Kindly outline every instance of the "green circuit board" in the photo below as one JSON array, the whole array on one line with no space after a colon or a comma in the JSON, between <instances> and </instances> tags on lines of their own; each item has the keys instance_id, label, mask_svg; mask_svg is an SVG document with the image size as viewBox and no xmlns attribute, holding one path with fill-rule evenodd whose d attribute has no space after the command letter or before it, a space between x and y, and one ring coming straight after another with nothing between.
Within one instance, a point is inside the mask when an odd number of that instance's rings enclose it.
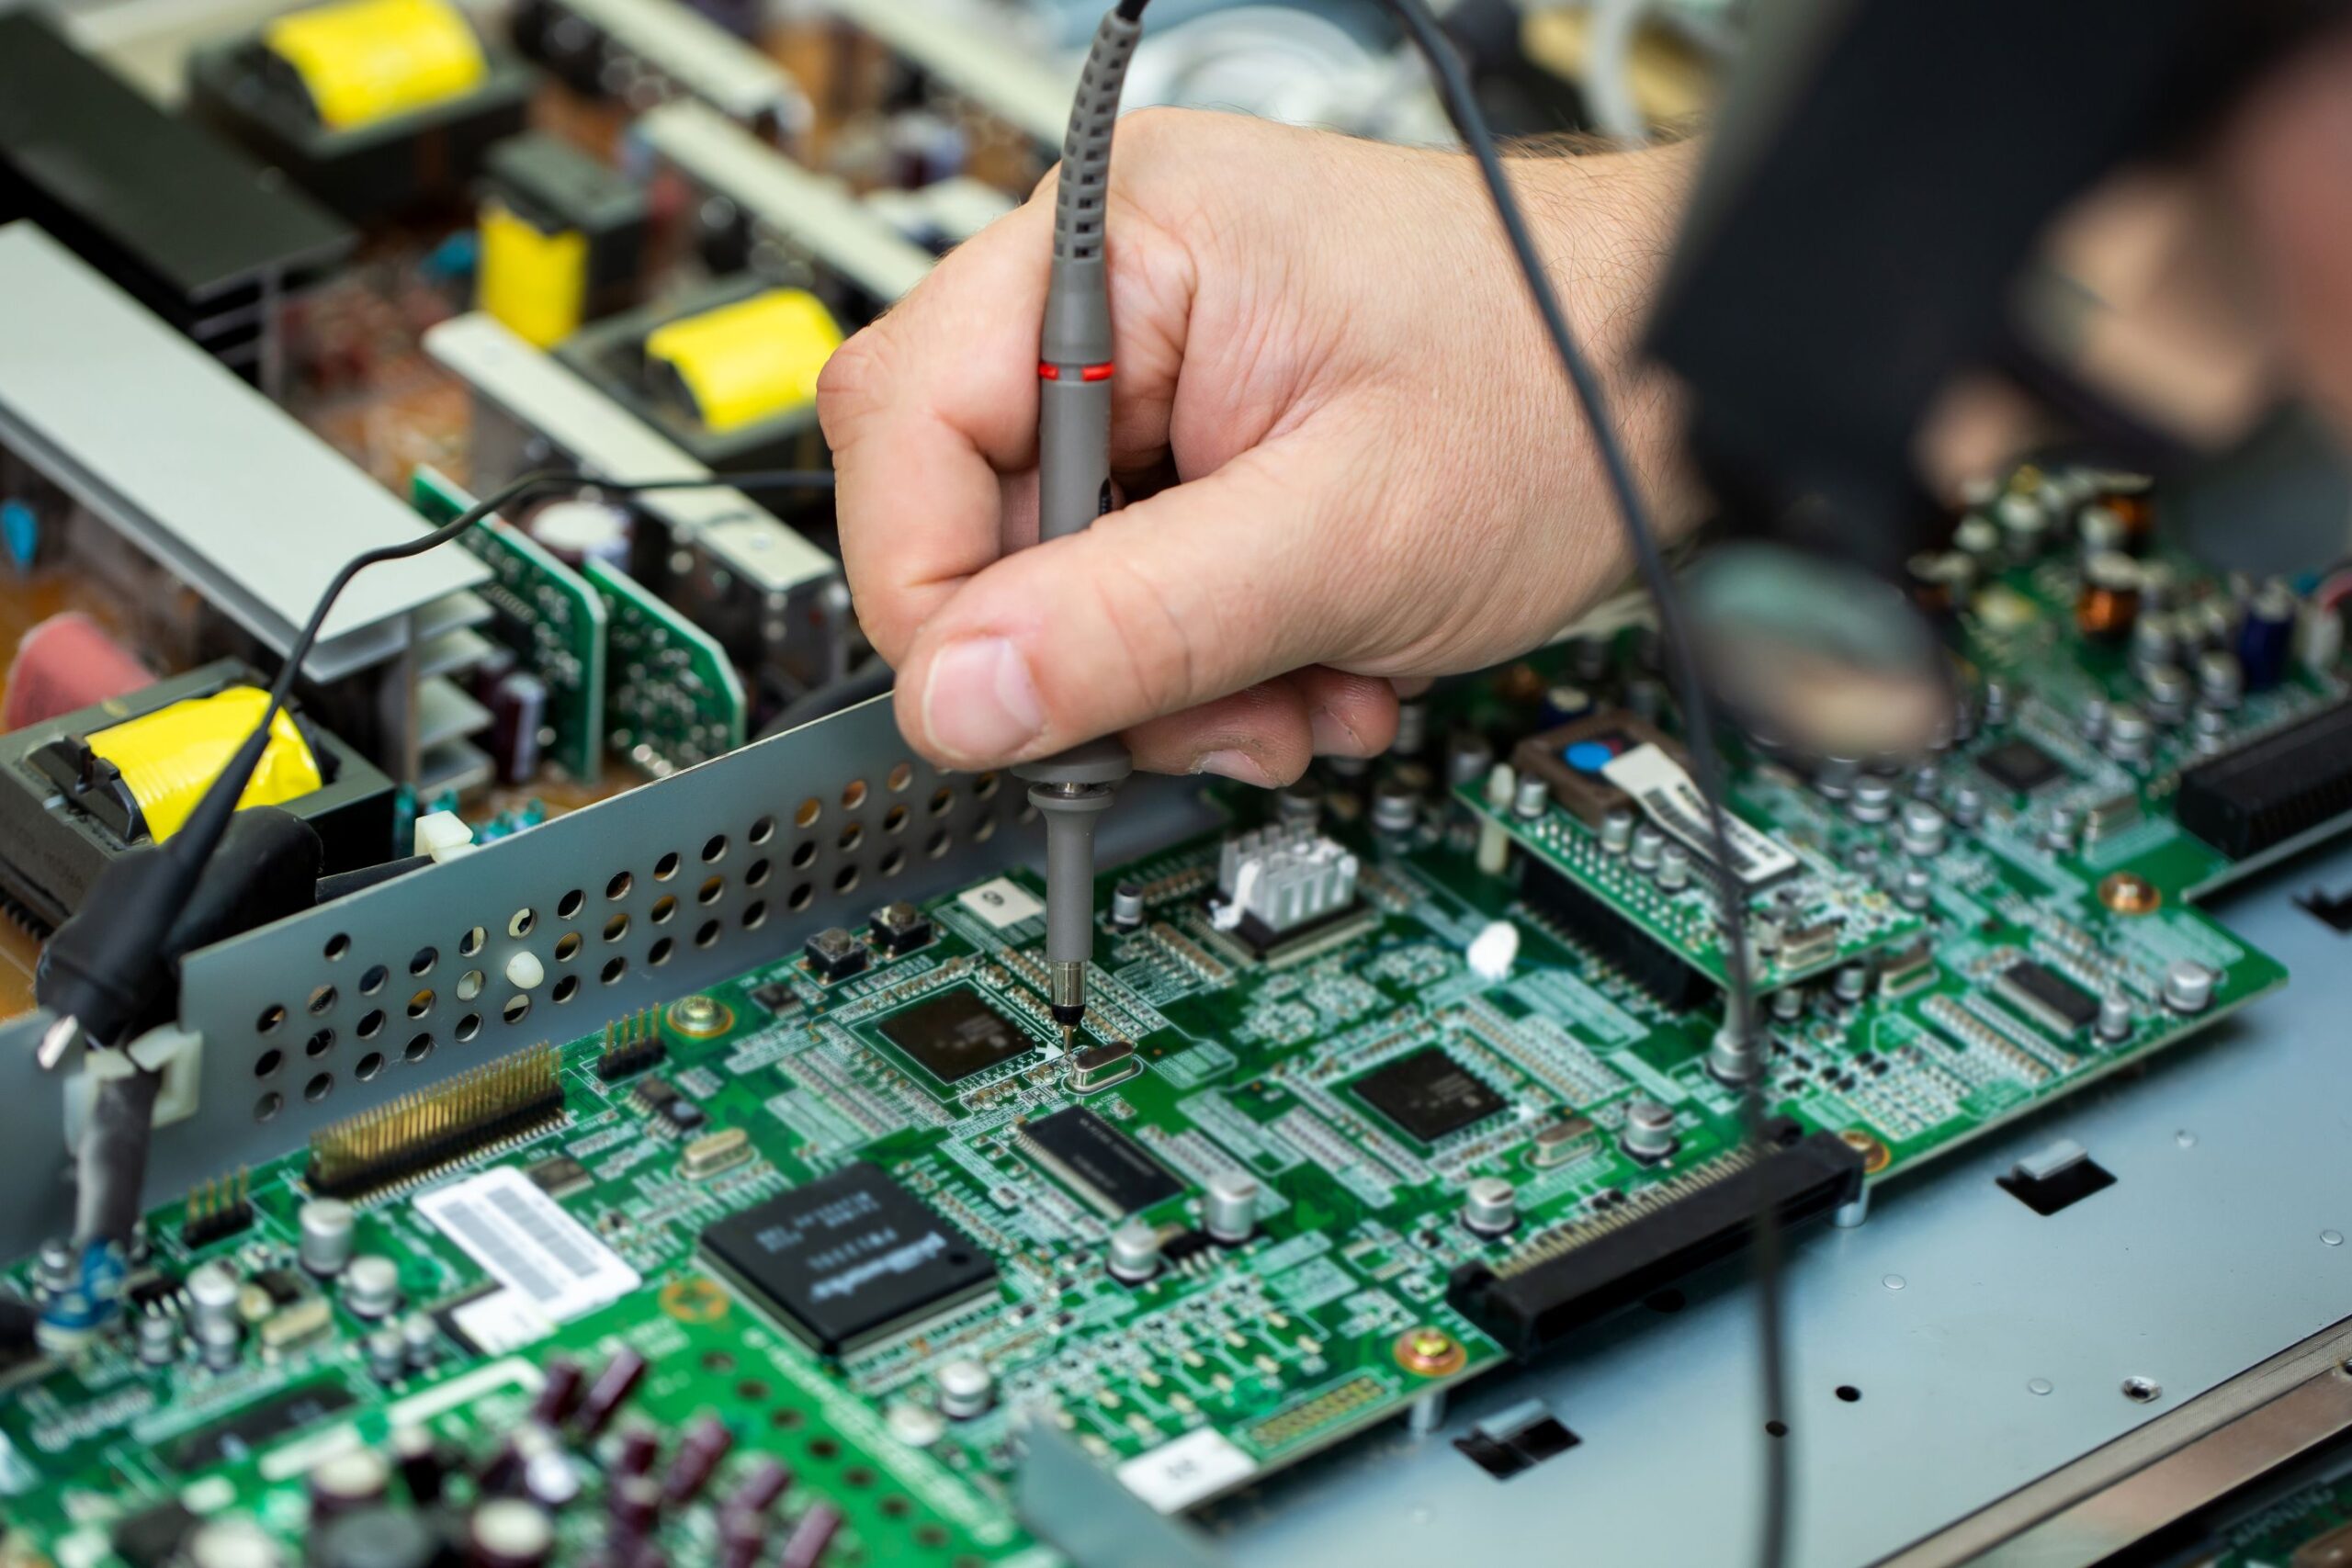
<instances>
[{"instance_id":1,"label":"green circuit board","mask_svg":"<svg viewBox=\"0 0 2352 1568\"><path fill-rule=\"evenodd\" d=\"M2310 1486L2256 1513L2221 1532L2210 1555L2198 1559L2203 1568L2334 1568L2352 1559L2352 1480L2339 1478Z\"/></svg>"},{"instance_id":2,"label":"green circuit board","mask_svg":"<svg viewBox=\"0 0 2352 1568\"><path fill-rule=\"evenodd\" d=\"M151 1215L144 1314L183 1314L187 1274L206 1260L281 1288L253 1301L244 1347L227 1366L142 1362L126 1332L67 1361L0 1371L0 1500L62 1559L102 1564L124 1516L164 1505L250 1514L291 1541L303 1530L302 1474L321 1459L422 1426L481 1467L563 1357L594 1370L632 1350L652 1369L620 1422L650 1421L673 1446L695 1412L713 1413L735 1436L714 1500L761 1454L796 1470L777 1529L839 1510L831 1564L1058 1562L1017 1517L1018 1425L1046 1422L1151 1506L1177 1511L1258 1480L1504 1361L1514 1348L1463 1281L1674 1216L1744 1167L1738 1093L1707 1070L1721 1001L1669 1002L1623 958L1627 936L1684 963L1690 933L1618 915L1606 933L1540 886L1532 865L1565 866L1590 893L1614 868L1558 856L1543 829L1431 789L1412 833L1373 832L1363 777L1329 776L1321 828L1353 859L1354 898L1327 920L1268 944L1219 916L1221 833L1105 872L1089 1024L1067 1043L1046 1006L1041 886L1016 871L888 917L920 939L888 941L878 922L820 954L811 947L558 1051L560 1099L482 1146L359 1195L358 1250L394 1259L422 1349L386 1371L370 1369L370 1322L290 1264L297 1208L322 1178L304 1150L250 1173L251 1224L194 1247L178 1209ZM1971 660L2006 683L2005 706L1905 791L1979 791L1983 810L1928 854L1901 842L1900 825L1773 761L1738 763L1737 807L1874 924L1814 978L1770 996L1768 1103L1788 1134L1850 1155L1862 1179L1880 1181L2205 1027L2287 979L2188 902L2228 860L2179 829L2167 808L2191 743L2167 732L2146 761L2120 762L2081 739L2083 703L2124 692L2123 656L2074 635L2064 573L2024 567L1979 596L1995 609L1962 626ZM941 1225L950 1277L920 1312L838 1338L805 1288L752 1279L726 1240L733 1222L787 1228L840 1183ZM481 1252L447 1209L503 1183L580 1227L571 1264ZM1544 666L1464 682L1437 716L1508 742L1542 729ZM2334 670L2301 670L2233 711L2233 737L2271 731L2340 697ZM567 1540L583 1547L603 1527L612 1436L577 1445L582 1499L562 1513ZM1255 1229L1239 1246L1206 1236L1203 1194L1236 1170L1261 1185ZM517 1278L571 1271L616 1284L579 1310L515 1311ZM659 1529L675 1561L705 1561L718 1513L709 1499L671 1509ZM1113 1233L1139 1219L1163 1248L1159 1269L1139 1284L1105 1267ZM1499 1235L1464 1222L1464 1190L1483 1177L1512 1185L1518 1224ZM1640 1101L1671 1113L1672 1150L1639 1159L1626 1148L1628 1108ZM978 1414L946 1411L952 1366L985 1365L993 1393ZM2166 998L2166 970L2182 959L2202 965L2211 990L2191 1007ZM1518 935L1506 969L1467 955L1499 923ZM1923 904L1898 898L1899 870L1925 860L1936 872ZM1241 828L1268 813L1266 797L1236 789L1218 795ZM1511 840L1502 872L1481 869L1480 838L1493 825ZM1140 919L1111 921L1113 884L1140 892ZM2113 997L2122 1026L2071 1010Z\"/></svg>"},{"instance_id":3,"label":"green circuit board","mask_svg":"<svg viewBox=\"0 0 2352 1568\"><path fill-rule=\"evenodd\" d=\"M605 732L608 745L660 777L741 746L747 736L747 704L741 682L721 646L706 632L620 570L591 558L582 572L603 600L608 617Z\"/></svg>"}]
</instances>

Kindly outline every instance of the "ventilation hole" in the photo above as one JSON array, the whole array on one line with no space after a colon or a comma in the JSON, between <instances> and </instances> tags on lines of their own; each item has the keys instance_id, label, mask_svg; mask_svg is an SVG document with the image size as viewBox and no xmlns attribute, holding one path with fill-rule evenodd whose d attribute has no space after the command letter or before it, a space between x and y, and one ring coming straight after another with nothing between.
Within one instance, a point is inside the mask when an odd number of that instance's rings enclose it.
<instances>
[{"instance_id":1,"label":"ventilation hole","mask_svg":"<svg viewBox=\"0 0 2352 1568\"><path fill-rule=\"evenodd\" d=\"M333 1092L334 1085L333 1073L322 1072L315 1075L308 1081L303 1091L306 1101L315 1104L323 1100Z\"/></svg>"},{"instance_id":2,"label":"ventilation hole","mask_svg":"<svg viewBox=\"0 0 2352 1568\"><path fill-rule=\"evenodd\" d=\"M934 818L944 816L953 807L955 799L952 789L944 785L935 790L930 799L929 811Z\"/></svg>"},{"instance_id":3,"label":"ventilation hole","mask_svg":"<svg viewBox=\"0 0 2352 1568\"><path fill-rule=\"evenodd\" d=\"M771 840L775 834L776 824L773 815L762 815L752 825L747 836L750 842L755 846L764 845Z\"/></svg>"},{"instance_id":4,"label":"ventilation hole","mask_svg":"<svg viewBox=\"0 0 2352 1568\"><path fill-rule=\"evenodd\" d=\"M557 962L568 962L577 954L582 945L582 937L576 932L568 932L558 941L553 951Z\"/></svg>"},{"instance_id":5,"label":"ventilation hole","mask_svg":"<svg viewBox=\"0 0 2352 1568\"><path fill-rule=\"evenodd\" d=\"M380 1010L370 1010L360 1019L356 1028L356 1036L363 1040L371 1039L380 1032L385 1021L384 1015Z\"/></svg>"},{"instance_id":6,"label":"ventilation hole","mask_svg":"<svg viewBox=\"0 0 2352 1568\"><path fill-rule=\"evenodd\" d=\"M412 1038L403 1050L403 1059L411 1064L422 1062L430 1056L435 1047L435 1037L429 1032L420 1032Z\"/></svg>"},{"instance_id":7,"label":"ventilation hole","mask_svg":"<svg viewBox=\"0 0 2352 1568\"><path fill-rule=\"evenodd\" d=\"M655 924L666 924L676 913L677 902L674 897L665 895L653 904L649 912L649 919Z\"/></svg>"},{"instance_id":8,"label":"ventilation hole","mask_svg":"<svg viewBox=\"0 0 2352 1568\"><path fill-rule=\"evenodd\" d=\"M629 926L629 919L626 914L616 914L609 919L603 929L603 938L607 943L618 942L627 935Z\"/></svg>"},{"instance_id":9,"label":"ventilation hole","mask_svg":"<svg viewBox=\"0 0 2352 1568\"><path fill-rule=\"evenodd\" d=\"M804 869L813 862L817 853L817 846L814 840L804 840L796 846L790 858L790 864L797 869Z\"/></svg>"},{"instance_id":10,"label":"ventilation hole","mask_svg":"<svg viewBox=\"0 0 2352 1568\"><path fill-rule=\"evenodd\" d=\"M369 967L362 976L359 988L362 995L373 995L379 991L388 981L389 974L385 966L379 964Z\"/></svg>"},{"instance_id":11,"label":"ventilation hole","mask_svg":"<svg viewBox=\"0 0 2352 1568\"><path fill-rule=\"evenodd\" d=\"M600 972L600 981L608 986L619 980L627 971L627 960L624 956L616 955L606 961Z\"/></svg>"},{"instance_id":12,"label":"ventilation hole","mask_svg":"<svg viewBox=\"0 0 2352 1568\"><path fill-rule=\"evenodd\" d=\"M753 930L763 924L767 915L767 906L763 900L755 900L745 908L741 918L742 928L746 930Z\"/></svg>"},{"instance_id":13,"label":"ventilation hole","mask_svg":"<svg viewBox=\"0 0 2352 1568\"><path fill-rule=\"evenodd\" d=\"M714 835L707 840L701 851L701 859L707 863L716 863L723 858L729 846L725 834Z\"/></svg>"},{"instance_id":14,"label":"ventilation hole","mask_svg":"<svg viewBox=\"0 0 2352 1568\"><path fill-rule=\"evenodd\" d=\"M894 847L883 856L879 863L879 870L885 877L894 877L902 872L906 863L904 851Z\"/></svg>"},{"instance_id":15,"label":"ventilation hole","mask_svg":"<svg viewBox=\"0 0 2352 1568\"><path fill-rule=\"evenodd\" d=\"M282 1052L273 1048L265 1051L254 1060L254 1072L256 1078L266 1078L276 1074L283 1064Z\"/></svg>"},{"instance_id":16,"label":"ventilation hole","mask_svg":"<svg viewBox=\"0 0 2352 1568\"><path fill-rule=\"evenodd\" d=\"M633 878L629 873L624 871L616 874L609 879L605 890L605 897L610 900L618 900L626 897L633 888Z\"/></svg>"},{"instance_id":17,"label":"ventilation hole","mask_svg":"<svg viewBox=\"0 0 2352 1568\"><path fill-rule=\"evenodd\" d=\"M802 802L796 811L794 819L797 827L806 829L814 825L821 815L821 804L815 797L809 797Z\"/></svg>"},{"instance_id":18,"label":"ventilation hole","mask_svg":"<svg viewBox=\"0 0 2352 1568\"><path fill-rule=\"evenodd\" d=\"M422 1019L429 1013L435 1000L434 990L427 988L413 993L407 1005L407 1015L413 1019Z\"/></svg>"},{"instance_id":19,"label":"ventilation hole","mask_svg":"<svg viewBox=\"0 0 2352 1568\"><path fill-rule=\"evenodd\" d=\"M508 998L502 1007L502 1018L507 1025L520 1024L528 1015L531 1004L529 997L518 993Z\"/></svg>"},{"instance_id":20,"label":"ventilation hole","mask_svg":"<svg viewBox=\"0 0 2352 1568\"><path fill-rule=\"evenodd\" d=\"M707 948L716 942L721 933L721 923L715 919L705 921L695 935L695 942L697 947Z\"/></svg>"},{"instance_id":21,"label":"ventilation hole","mask_svg":"<svg viewBox=\"0 0 2352 1568\"><path fill-rule=\"evenodd\" d=\"M336 1041L335 1032L331 1029L321 1029L311 1034L305 1044L305 1055L314 1058L324 1055L333 1048Z\"/></svg>"},{"instance_id":22,"label":"ventilation hole","mask_svg":"<svg viewBox=\"0 0 2352 1568\"><path fill-rule=\"evenodd\" d=\"M844 810L854 811L863 807L867 795L867 786L864 779L854 780L843 788L840 802Z\"/></svg>"},{"instance_id":23,"label":"ventilation hole","mask_svg":"<svg viewBox=\"0 0 2352 1568\"><path fill-rule=\"evenodd\" d=\"M254 1122L266 1123L273 1120L279 1112L283 1105L282 1096L273 1091L265 1093L256 1100L254 1112Z\"/></svg>"},{"instance_id":24,"label":"ventilation hole","mask_svg":"<svg viewBox=\"0 0 2352 1568\"><path fill-rule=\"evenodd\" d=\"M266 1036L275 1032L284 1024L287 1017L287 1011L283 1005L274 1003L266 1007L257 1016L255 1030L258 1034Z\"/></svg>"},{"instance_id":25,"label":"ventilation hole","mask_svg":"<svg viewBox=\"0 0 2352 1568\"><path fill-rule=\"evenodd\" d=\"M811 884L802 883L793 888L787 897L787 907L796 912L806 909L813 902L814 889Z\"/></svg>"},{"instance_id":26,"label":"ventilation hole","mask_svg":"<svg viewBox=\"0 0 2352 1568\"><path fill-rule=\"evenodd\" d=\"M911 784L914 774L914 770L910 762L902 760L892 767L886 778L886 787L892 794L903 793Z\"/></svg>"},{"instance_id":27,"label":"ventilation hole","mask_svg":"<svg viewBox=\"0 0 2352 1568\"><path fill-rule=\"evenodd\" d=\"M558 980L551 993L553 1001L559 1005L569 1002L577 993L580 982L577 976L566 974Z\"/></svg>"},{"instance_id":28,"label":"ventilation hole","mask_svg":"<svg viewBox=\"0 0 2352 1568\"><path fill-rule=\"evenodd\" d=\"M838 846L842 853L854 852L863 841L863 826L853 821L843 829L839 838Z\"/></svg>"},{"instance_id":29,"label":"ventilation hole","mask_svg":"<svg viewBox=\"0 0 2352 1568\"><path fill-rule=\"evenodd\" d=\"M1787 1422L1778 1419L1767 1421L1764 1428L1768 1435L1775 1438L1785 1438L1790 1430Z\"/></svg>"},{"instance_id":30,"label":"ventilation hole","mask_svg":"<svg viewBox=\"0 0 2352 1568\"><path fill-rule=\"evenodd\" d=\"M533 908L520 908L511 916L506 928L510 936L518 939L526 937L536 926L537 915Z\"/></svg>"},{"instance_id":31,"label":"ventilation hole","mask_svg":"<svg viewBox=\"0 0 2352 1568\"><path fill-rule=\"evenodd\" d=\"M934 860L941 858L947 852L952 843L952 837L946 830L943 829L933 833L925 844L925 852L928 857Z\"/></svg>"},{"instance_id":32,"label":"ventilation hole","mask_svg":"<svg viewBox=\"0 0 2352 1568\"><path fill-rule=\"evenodd\" d=\"M672 939L665 937L656 941L648 952L648 961L650 965L658 967L667 963L673 953L674 945Z\"/></svg>"},{"instance_id":33,"label":"ventilation hole","mask_svg":"<svg viewBox=\"0 0 2352 1568\"><path fill-rule=\"evenodd\" d=\"M566 892L559 901L557 908L559 918L569 920L577 917L584 904L584 894L582 889L574 888Z\"/></svg>"},{"instance_id":34,"label":"ventilation hole","mask_svg":"<svg viewBox=\"0 0 2352 1568\"><path fill-rule=\"evenodd\" d=\"M722 876L714 875L706 879L697 891L697 902L707 906L716 903L723 894L726 882Z\"/></svg>"},{"instance_id":35,"label":"ventilation hole","mask_svg":"<svg viewBox=\"0 0 2352 1568\"><path fill-rule=\"evenodd\" d=\"M480 995L485 983L485 975L481 970L472 969L465 972L459 978L454 989L457 998L461 1001L470 1001Z\"/></svg>"},{"instance_id":36,"label":"ventilation hole","mask_svg":"<svg viewBox=\"0 0 2352 1568\"><path fill-rule=\"evenodd\" d=\"M996 772L982 772L976 777L973 788L976 798L985 800L992 798L1000 787L1000 776Z\"/></svg>"},{"instance_id":37,"label":"ventilation hole","mask_svg":"<svg viewBox=\"0 0 2352 1568\"><path fill-rule=\"evenodd\" d=\"M356 1076L362 1081L371 1081L380 1074L385 1064L380 1053L371 1052L361 1058L355 1070Z\"/></svg>"},{"instance_id":38,"label":"ventilation hole","mask_svg":"<svg viewBox=\"0 0 2352 1568\"><path fill-rule=\"evenodd\" d=\"M460 956L469 958L478 954L485 944L486 933L485 929L478 925L469 929L460 939L458 948Z\"/></svg>"},{"instance_id":39,"label":"ventilation hole","mask_svg":"<svg viewBox=\"0 0 2352 1568\"><path fill-rule=\"evenodd\" d=\"M1834 1391L1835 1396L1842 1402L1850 1404L1860 1402L1862 1393L1858 1387L1851 1385L1838 1385Z\"/></svg>"},{"instance_id":40,"label":"ventilation hole","mask_svg":"<svg viewBox=\"0 0 2352 1568\"><path fill-rule=\"evenodd\" d=\"M842 866L834 877L833 886L836 893L846 894L855 887L859 879L859 868L854 864Z\"/></svg>"},{"instance_id":41,"label":"ventilation hole","mask_svg":"<svg viewBox=\"0 0 2352 1568\"><path fill-rule=\"evenodd\" d=\"M837 1457L840 1450L838 1443L833 1438L820 1437L811 1439L808 1445L808 1451L817 1458L828 1460Z\"/></svg>"},{"instance_id":42,"label":"ventilation hole","mask_svg":"<svg viewBox=\"0 0 2352 1568\"><path fill-rule=\"evenodd\" d=\"M998 828L998 819L991 817L983 817L974 826L972 836L973 841L977 843L984 843L991 840Z\"/></svg>"},{"instance_id":43,"label":"ventilation hole","mask_svg":"<svg viewBox=\"0 0 2352 1568\"><path fill-rule=\"evenodd\" d=\"M422 977L429 974L438 961L437 950L428 946L418 951L410 960L409 970L413 976Z\"/></svg>"},{"instance_id":44,"label":"ventilation hole","mask_svg":"<svg viewBox=\"0 0 2352 1568\"><path fill-rule=\"evenodd\" d=\"M350 947L350 940L347 934L336 933L330 938L322 949L323 956L329 962L338 961L346 955Z\"/></svg>"},{"instance_id":45,"label":"ventilation hole","mask_svg":"<svg viewBox=\"0 0 2352 1568\"><path fill-rule=\"evenodd\" d=\"M654 873L657 880L667 881L674 876L680 865L680 857L676 852L664 852L656 863Z\"/></svg>"},{"instance_id":46,"label":"ventilation hole","mask_svg":"<svg viewBox=\"0 0 2352 1568\"><path fill-rule=\"evenodd\" d=\"M469 1013L462 1017L453 1030L453 1037L460 1043L469 1043L478 1036L481 1026L481 1020L478 1014Z\"/></svg>"},{"instance_id":47,"label":"ventilation hole","mask_svg":"<svg viewBox=\"0 0 2352 1568\"><path fill-rule=\"evenodd\" d=\"M902 830L908 819L908 809L902 805L893 805L886 813L882 820L882 827L886 832L894 834Z\"/></svg>"}]
</instances>

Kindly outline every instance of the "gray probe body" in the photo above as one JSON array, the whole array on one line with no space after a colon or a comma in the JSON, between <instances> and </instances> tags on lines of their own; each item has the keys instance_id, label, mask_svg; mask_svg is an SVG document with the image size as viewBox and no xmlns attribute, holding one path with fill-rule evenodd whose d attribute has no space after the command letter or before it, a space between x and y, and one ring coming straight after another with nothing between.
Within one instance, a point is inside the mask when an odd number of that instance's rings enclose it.
<instances>
[{"instance_id":1,"label":"gray probe body","mask_svg":"<svg viewBox=\"0 0 2352 1568\"><path fill-rule=\"evenodd\" d=\"M1141 0L1122 0L1097 29L1072 107L1057 184L1051 269L1039 350L1039 537L1047 541L1080 532L1111 509L1109 438L1114 355L1104 246L1108 177L1113 131L1126 69L1140 31ZM1053 1016L1068 1030L1082 1021L1093 938L1093 841L1096 821L1132 767L1126 750L1114 738L1105 738L1015 769L1045 819L1047 838L1046 945Z\"/></svg>"}]
</instances>

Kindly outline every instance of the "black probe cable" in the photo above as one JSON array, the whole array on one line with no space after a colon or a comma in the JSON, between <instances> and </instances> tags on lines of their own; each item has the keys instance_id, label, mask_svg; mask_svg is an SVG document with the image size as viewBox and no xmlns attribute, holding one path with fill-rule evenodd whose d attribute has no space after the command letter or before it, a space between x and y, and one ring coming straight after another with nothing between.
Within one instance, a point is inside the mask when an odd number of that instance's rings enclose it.
<instances>
[{"instance_id":1,"label":"black probe cable","mask_svg":"<svg viewBox=\"0 0 2352 1568\"><path fill-rule=\"evenodd\" d=\"M76 913L62 925L43 951L40 966L40 1000L59 1015L41 1045L41 1064L53 1068L77 1040L107 1048L127 1043L128 1033L164 995L169 981L165 950L171 927L198 885L269 740L274 725L337 598L359 572L375 564L419 556L449 542L500 509L539 491L595 489L620 495L718 487L752 491L829 490L835 480L831 470L786 469L689 479L614 482L579 470L547 469L521 475L437 527L399 543L360 553L338 570L285 656L260 720L175 835L153 855L130 857L111 863ZM147 1110L152 1107L157 1077L143 1071L111 1079L100 1100L116 1099L93 1123L107 1135L85 1138L77 1240L127 1242L143 1180Z\"/></svg>"},{"instance_id":2,"label":"black probe cable","mask_svg":"<svg viewBox=\"0 0 2352 1568\"><path fill-rule=\"evenodd\" d=\"M1718 874L1729 1025L1743 1046L1757 1043L1743 887L1736 874L1712 714L1684 611L1609 410L1605 389L1580 350L1508 180L1501 156L1458 56L1423 0L1384 0L1412 38L1435 76L1449 119L1475 157L1530 293L1586 418L1644 587L1656 604L1670 679L1682 711L1694 780L1705 803ZM1768 1050L1755 1052L1756 1067L1741 1096L1743 1121L1756 1163L1755 1266L1760 1383L1768 1433L1781 1431L1785 1396L1777 1218L1767 1198L1760 1169L1769 1145L1765 1086L1770 1077ZM1787 1548L1790 1478L1785 1441L1774 1438L1765 1449L1764 1495L1758 1559L1764 1568L1781 1568Z\"/></svg>"}]
</instances>

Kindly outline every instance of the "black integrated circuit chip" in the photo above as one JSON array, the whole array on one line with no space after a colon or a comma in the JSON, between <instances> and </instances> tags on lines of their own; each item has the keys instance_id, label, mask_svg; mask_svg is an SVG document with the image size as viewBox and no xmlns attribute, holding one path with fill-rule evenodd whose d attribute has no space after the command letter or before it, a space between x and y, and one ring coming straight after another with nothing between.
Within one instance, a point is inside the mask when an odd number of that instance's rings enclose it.
<instances>
[{"instance_id":1,"label":"black integrated circuit chip","mask_svg":"<svg viewBox=\"0 0 2352 1568\"><path fill-rule=\"evenodd\" d=\"M857 1161L817 1181L783 1193L709 1226L700 1236L703 1252L720 1271L820 1353L835 1357L986 1292L998 1276L996 1265L975 1243L874 1165Z\"/></svg>"},{"instance_id":2,"label":"black integrated circuit chip","mask_svg":"<svg viewBox=\"0 0 2352 1568\"><path fill-rule=\"evenodd\" d=\"M954 1083L1033 1050L1035 1042L968 988L960 987L889 1016L877 1025L880 1033L944 1083Z\"/></svg>"},{"instance_id":3,"label":"black integrated circuit chip","mask_svg":"<svg viewBox=\"0 0 2352 1568\"><path fill-rule=\"evenodd\" d=\"M2001 787L2017 794L2030 794L2064 775L2064 770L2055 759L2031 741L2018 737L1989 749L1977 757L1977 767Z\"/></svg>"},{"instance_id":4,"label":"black integrated circuit chip","mask_svg":"<svg viewBox=\"0 0 2352 1568\"><path fill-rule=\"evenodd\" d=\"M1182 1193L1184 1186L1137 1143L1086 1107L1070 1107L1024 1124L1020 1138L1024 1151L1076 1191L1107 1219L1121 1219Z\"/></svg>"},{"instance_id":5,"label":"black integrated circuit chip","mask_svg":"<svg viewBox=\"0 0 2352 1568\"><path fill-rule=\"evenodd\" d=\"M175 1471L185 1473L243 1459L274 1441L334 1416L356 1403L354 1395L340 1383L325 1382L294 1390L249 1407L228 1419L179 1438L167 1450L167 1461Z\"/></svg>"},{"instance_id":6,"label":"black integrated circuit chip","mask_svg":"<svg viewBox=\"0 0 2352 1568\"><path fill-rule=\"evenodd\" d=\"M526 1176L545 1193L559 1200L584 1190L593 1184L592 1175L583 1163L570 1155L557 1154L537 1161L526 1168Z\"/></svg>"},{"instance_id":7,"label":"black integrated circuit chip","mask_svg":"<svg viewBox=\"0 0 2352 1568\"><path fill-rule=\"evenodd\" d=\"M1487 1118L1506 1108L1506 1101L1490 1088L1457 1064L1442 1050L1431 1047L1395 1061L1354 1082L1352 1091L1402 1131L1424 1145L1432 1144Z\"/></svg>"},{"instance_id":8,"label":"black integrated circuit chip","mask_svg":"<svg viewBox=\"0 0 2352 1568\"><path fill-rule=\"evenodd\" d=\"M2030 959L2018 961L2000 975L1996 987L2039 1022L2064 1036L2075 1033L2096 1022L2099 1010L2098 999L2081 987L2041 964Z\"/></svg>"}]
</instances>

